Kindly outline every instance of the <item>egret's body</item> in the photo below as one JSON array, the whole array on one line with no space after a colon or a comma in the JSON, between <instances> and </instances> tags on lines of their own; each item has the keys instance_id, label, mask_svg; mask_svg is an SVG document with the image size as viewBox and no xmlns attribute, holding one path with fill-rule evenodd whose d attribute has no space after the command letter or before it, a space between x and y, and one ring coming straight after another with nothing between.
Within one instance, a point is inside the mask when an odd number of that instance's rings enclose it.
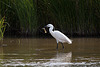
<instances>
[{"instance_id":1,"label":"egret's body","mask_svg":"<svg viewBox=\"0 0 100 67\"><path fill-rule=\"evenodd\" d=\"M69 38L59 31L56 30L52 32L51 35L56 39L57 43L61 42L62 43L66 43L67 42L69 44L73 43L72 42Z\"/></svg>"},{"instance_id":2,"label":"egret's body","mask_svg":"<svg viewBox=\"0 0 100 67\"><path fill-rule=\"evenodd\" d=\"M49 31L52 36L56 39L57 43L57 50L58 48L58 44L59 42L62 43L63 48L64 48L63 43L67 43L66 42L69 44L72 44L72 41L66 36L62 33L60 31L56 30L53 31L54 26L52 24L48 24L47 27L49 27Z\"/></svg>"}]
</instances>

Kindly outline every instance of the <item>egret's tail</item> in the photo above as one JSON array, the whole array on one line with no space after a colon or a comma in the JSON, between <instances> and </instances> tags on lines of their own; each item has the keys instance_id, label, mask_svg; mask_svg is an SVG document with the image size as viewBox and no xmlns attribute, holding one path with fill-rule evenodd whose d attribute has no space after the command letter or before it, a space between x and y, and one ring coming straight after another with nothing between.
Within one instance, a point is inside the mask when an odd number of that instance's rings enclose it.
<instances>
[{"instance_id":1,"label":"egret's tail","mask_svg":"<svg viewBox=\"0 0 100 67\"><path fill-rule=\"evenodd\" d=\"M72 40L68 38L67 39L68 44L72 44Z\"/></svg>"},{"instance_id":2,"label":"egret's tail","mask_svg":"<svg viewBox=\"0 0 100 67\"><path fill-rule=\"evenodd\" d=\"M72 44L72 43L71 39L69 43L68 41L68 44Z\"/></svg>"},{"instance_id":3,"label":"egret's tail","mask_svg":"<svg viewBox=\"0 0 100 67\"><path fill-rule=\"evenodd\" d=\"M70 43L68 44L72 44L73 39L72 41L70 38Z\"/></svg>"}]
</instances>

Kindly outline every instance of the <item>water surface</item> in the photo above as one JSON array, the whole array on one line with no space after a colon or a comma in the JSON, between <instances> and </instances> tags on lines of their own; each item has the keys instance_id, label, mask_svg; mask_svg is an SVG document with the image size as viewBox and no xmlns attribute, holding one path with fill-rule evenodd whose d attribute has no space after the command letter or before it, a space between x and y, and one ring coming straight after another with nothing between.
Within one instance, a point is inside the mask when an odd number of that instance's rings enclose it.
<instances>
[{"instance_id":1,"label":"water surface","mask_svg":"<svg viewBox=\"0 0 100 67\"><path fill-rule=\"evenodd\" d=\"M67 43L64 44L65 48L63 49L62 50L62 46L59 42L58 50L56 50L56 43L55 39L49 39L45 38L47 39L39 38L4 38L4 40L0 41L0 67L36 67L34 66L38 67L42 67L40 66L45 67L43 66L48 67L48 66L51 67L87 67L85 66L94 67L99 67L100 65L100 39L98 38L72 38L73 42L73 44L72 45L68 45Z\"/></svg>"}]
</instances>

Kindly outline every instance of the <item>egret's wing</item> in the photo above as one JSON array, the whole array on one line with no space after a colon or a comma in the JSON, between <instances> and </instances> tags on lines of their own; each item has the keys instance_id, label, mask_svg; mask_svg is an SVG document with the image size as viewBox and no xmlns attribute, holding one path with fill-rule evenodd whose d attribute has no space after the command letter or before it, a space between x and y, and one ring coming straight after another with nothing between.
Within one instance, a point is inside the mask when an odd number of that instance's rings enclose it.
<instances>
[{"instance_id":1,"label":"egret's wing","mask_svg":"<svg viewBox=\"0 0 100 67\"><path fill-rule=\"evenodd\" d=\"M67 42L71 44L71 40L69 38L59 31L54 31L54 33L53 37L59 41L63 42Z\"/></svg>"},{"instance_id":2,"label":"egret's wing","mask_svg":"<svg viewBox=\"0 0 100 67\"><path fill-rule=\"evenodd\" d=\"M59 31L54 31L54 33L57 39L65 41L66 40L66 36L62 33Z\"/></svg>"}]
</instances>

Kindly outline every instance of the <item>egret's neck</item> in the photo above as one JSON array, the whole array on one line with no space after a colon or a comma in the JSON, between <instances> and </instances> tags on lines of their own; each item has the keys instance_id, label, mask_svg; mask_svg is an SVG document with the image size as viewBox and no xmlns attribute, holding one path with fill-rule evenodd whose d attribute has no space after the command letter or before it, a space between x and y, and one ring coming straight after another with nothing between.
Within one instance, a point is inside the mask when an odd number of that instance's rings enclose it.
<instances>
[{"instance_id":1,"label":"egret's neck","mask_svg":"<svg viewBox=\"0 0 100 67\"><path fill-rule=\"evenodd\" d=\"M49 31L52 35L53 31L53 27L50 27L49 30Z\"/></svg>"}]
</instances>

